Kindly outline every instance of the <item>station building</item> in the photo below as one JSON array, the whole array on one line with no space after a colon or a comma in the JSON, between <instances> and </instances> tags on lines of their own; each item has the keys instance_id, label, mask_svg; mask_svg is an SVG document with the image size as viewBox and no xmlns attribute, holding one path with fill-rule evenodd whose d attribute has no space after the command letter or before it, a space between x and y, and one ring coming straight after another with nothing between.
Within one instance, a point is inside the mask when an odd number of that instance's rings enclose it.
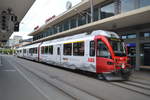
<instances>
[{"instance_id":1,"label":"station building","mask_svg":"<svg viewBox=\"0 0 150 100\"><path fill-rule=\"evenodd\" d=\"M150 19L150 0L81 0L83 1L63 13L55 17L55 16L52 17L46 20L45 24L39 28L37 27L34 31L30 33L30 36L33 36L33 43L35 43L48 40L70 35L77 34L84 32L90 32L93 30L97 30L97 29L113 31L118 33L121 38L125 41L128 47L129 55L132 59L132 65L133 65L137 68L144 67L148 67L150 68Z\"/></svg>"}]
</instances>

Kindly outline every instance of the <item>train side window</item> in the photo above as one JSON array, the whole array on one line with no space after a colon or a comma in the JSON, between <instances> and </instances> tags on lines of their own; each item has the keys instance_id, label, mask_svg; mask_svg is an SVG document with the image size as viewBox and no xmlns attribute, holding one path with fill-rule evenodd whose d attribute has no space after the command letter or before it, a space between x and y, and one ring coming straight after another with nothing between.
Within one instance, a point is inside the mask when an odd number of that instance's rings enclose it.
<instances>
[{"instance_id":1,"label":"train side window","mask_svg":"<svg viewBox=\"0 0 150 100\"><path fill-rule=\"evenodd\" d=\"M41 54L44 54L44 46L42 46L41 49Z\"/></svg>"},{"instance_id":2,"label":"train side window","mask_svg":"<svg viewBox=\"0 0 150 100\"><path fill-rule=\"evenodd\" d=\"M37 55L37 48L35 48L35 52Z\"/></svg>"},{"instance_id":3,"label":"train side window","mask_svg":"<svg viewBox=\"0 0 150 100\"><path fill-rule=\"evenodd\" d=\"M49 46L49 54L53 54L53 46Z\"/></svg>"},{"instance_id":4,"label":"train side window","mask_svg":"<svg viewBox=\"0 0 150 100\"><path fill-rule=\"evenodd\" d=\"M34 55L35 54L37 54L37 48L33 48Z\"/></svg>"},{"instance_id":5,"label":"train side window","mask_svg":"<svg viewBox=\"0 0 150 100\"><path fill-rule=\"evenodd\" d=\"M29 53L33 53L31 51L31 47L29 50Z\"/></svg>"},{"instance_id":6,"label":"train side window","mask_svg":"<svg viewBox=\"0 0 150 100\"><path fill-rule=\"evenodd\" d=\"M76 56L84 56L84 42L76 42L78 43L73 43L73 55Z\"/></svg>"},{"instance_id":7,"label":"train side window","mask_svg":"<svg viewBox=\"0 0 150 100\"><path fill-rule=\"evenodd\" d=\"M57 51L57 55L60 55L60 48L58 46Z\"/></svg>"},{"instance_id":8,"label":"train side window","mask_svg":"<svg viewBox=\"0 0 150 100\"><path fill-rule=\"evenodd\" d=\"M35 55L35 48L32 48L33 51L32 51Z\"/></svg>"},{"instance_id":9,"label":"train side window","mask_svg":"<svg viewBox=\"0 0 150 100\"><path fill-rule=\"evenodd\" d=\"M46 46L44 47L45 51L44 49L45 52L43 53L47 54L48 52L48 48L49 50L48 46Z\"/></svg>"},{"instance_id":10,"label":"train side window","mask_svg":"<svg viewBox=\"0 0 150 100\"><path fill-rule=\"evenodd\" d=\"M63 54L66 55L72 55L72 43L67 43L69 44L64 44L63 47L64 47L63 50Z\"/></svg>"},{"instance_id":11,"label":"train side window","mask_svg":"<svg viewBox=\"0 0 150 100\"><path fill-rule=\"evenodd\" d=\"M105 43L104 43L100 40L98 40L97 47L97 55L98 57L111 58L110 53Z\"/></svg>"},{"instance_id":12,"label":"train side window","mask_svg":"<svg viewBox=\"0 0 150 100\"><path fill-rule=\"evenodd\" d=\"M89 53L90 51L90 56L95 56L95 42L94 41L90 41L90 49Z\"/></svg>"},{"instance_id":13,"label":"train side window","mask_svg":"<svg viewBox=\"0 0 150 100\"><path fill-rule=\"evenodd\" d=\"M26 49L23 49L23 53L26 53Z\"/></svg>"}]
</instances>

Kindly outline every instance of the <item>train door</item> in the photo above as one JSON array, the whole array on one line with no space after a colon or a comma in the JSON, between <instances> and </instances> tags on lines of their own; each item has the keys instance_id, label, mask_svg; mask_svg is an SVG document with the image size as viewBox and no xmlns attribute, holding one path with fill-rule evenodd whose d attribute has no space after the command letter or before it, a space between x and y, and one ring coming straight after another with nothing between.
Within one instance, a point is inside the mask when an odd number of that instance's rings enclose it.
<instances>
[{"instance_id":1,"label":"train door","mask_svg":"<svg viewBox=\"0 0 150 100\"><path fill-rule=\"evenodd\" d=\"M42 41L37 47L37 61L40 62L40 58L41 50Z\"/></svg>"},{"instance_id":2,"label":"train door","mask_svg":"<svg viewBox=\"0 0 150 100\"><path fill-rule=\"evenodd\" d=\"M113 60L111 59L112 57L110 51L108 47L103 41L99 39L100 40L96 40L96 49L97 47L96 52L96 67L97 73L107 72L111 70L114 70L113 63L112 65Z\"/></svg>"},{"instance_id":3,"label":"train door","mask_svg":"<svg viewBox=\"0 0 150 100\"><path fill-rule=\"evenodd\" d=\"M61 45L59 44L55 46L55 52L56 56L55 54L55 60L57 64L60 64L61 62Z\"/></svg>"}]
</instances>

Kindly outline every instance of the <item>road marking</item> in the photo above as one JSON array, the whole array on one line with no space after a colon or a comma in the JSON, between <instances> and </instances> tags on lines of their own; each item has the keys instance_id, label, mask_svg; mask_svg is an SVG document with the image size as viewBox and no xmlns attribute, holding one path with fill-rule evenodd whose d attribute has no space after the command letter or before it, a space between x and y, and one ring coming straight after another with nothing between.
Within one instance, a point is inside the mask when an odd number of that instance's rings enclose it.
<instances>
[{"instance_id":1,"label":"road marking","mask_svg":"<svg viewBox=\"0 0 150 100\"><path fill-rule=\"evenodd\" d=\"M5 69L7 70L2 70L0 71L11 72L15 72L17 70L9 69Z\"/></svg>"}]
</instances>

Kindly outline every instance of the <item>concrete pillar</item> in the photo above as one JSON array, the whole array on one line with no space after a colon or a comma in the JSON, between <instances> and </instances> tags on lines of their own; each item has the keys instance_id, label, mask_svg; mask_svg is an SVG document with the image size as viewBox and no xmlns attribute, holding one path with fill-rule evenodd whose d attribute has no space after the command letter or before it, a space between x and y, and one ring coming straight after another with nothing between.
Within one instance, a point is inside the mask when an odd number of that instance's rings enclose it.
<instances>
[{"instance_id":1,"label":"concrete pillar","mask_svg":"<svg viewBox=\"0 0 150 100\"><path fill-rule=\"evenodd\" d=\"M136 65L135 69L138 70L139 70L139 69L141 65L140 53L141 53L140 39L140 33L136 33Z\"/></svg>"}]
</instances>

